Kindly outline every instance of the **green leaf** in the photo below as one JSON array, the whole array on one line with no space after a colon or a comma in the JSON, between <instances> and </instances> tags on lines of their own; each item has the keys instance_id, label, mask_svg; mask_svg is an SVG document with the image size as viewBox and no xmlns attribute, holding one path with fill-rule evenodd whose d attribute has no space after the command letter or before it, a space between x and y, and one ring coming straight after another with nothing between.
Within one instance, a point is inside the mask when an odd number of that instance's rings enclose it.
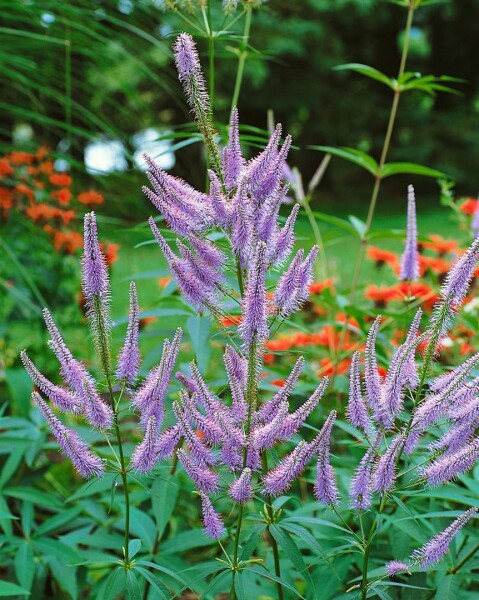
<instances>
[{"instance_id":1,"label":"green leaf","mask_svg":"<svg viewBox=\"0 0 479 600\"><path fill-rule=\"evenodd\" d=\"M145 569L141 567L135 566L135 571L139 573L142 577L148 581L156 593L155 598L163 599L167 600L171 598L171 594L167 587L162 583L160 579Z\"/></svg>"},{"instance_id":2,"label":"green leaf","mask_svg":"<svg viewBox=\"0 0 479 600\"><path fill-rule=\"evenodd\" d=\"M366 224L362 221L356 217L350 214L349 219L349 220L358 234L361 239L363 239L366 232Z\"/></svg>"},{"instance_id":3,"label":"green leaf","mask_svg":"<svg viewBox=\"0 0 479 600\"><path fill-rule=\"evenodd\" d=\"M112 600L122 596L126 586L126 571L121 567L118 568L109 574L98 586L98 593L95 600Z\"/></svg>"},{"instance_id":4,"label":"green leaf","mask_svg":"<svg viewBox=\"0 0 479 600\"><path fill-rule=\"evenodd\" d=\"M30 487L14 487L10 488L6 488L2 491L4 495L22 500L30 501L34 504L42 506L49 509L54 509L61 510L63 507L63 503L61 502L54 496Z\"/></svg>"},{"instance_id":5,"label":"green leaf","mask_svg":"<svg viewBox=\"0 0 479 600\"><path fill-rule=\"evenodd\" d=\"M234 587L237 599L238 600L246 600L245 592L244 587L243 574L240 570L236 575L234 582Z\"/></svg>"},{"instance_id":6,"label":"green leaf","mask_svg":"<svg viewBox=\"0 0 479 600\"><path fill-rule=\"evenodd\" d=\"M53 577L64 591L74 600L78 597L78 590L76 574L76 569L65 563L65 561L56 557L51 557L48 559L50 566L50 570Z\"/></svg>"},{"instance_id":7,"label":"green leaf","mask_svg":"<svg viewBox=\"0 0 479 600\"><path fill-rule=\"evenodd\" d=\"M388 87L393 90L395 89L395 82L390 78L386 75L378 70L368 65L363 64L359 63L349 63L334 67L334 70L340 71L341 70L348 70L356 72L362 75L380 82L384 84Z\"/></svg>"},{"instance_id":8,"label":"green leaf","mask_svg":"<svg viewBox=\"0 0 479 600\"><path fill-rule=\"evenodd\" d=\"M142 544L141 540L137 539L133 539L131 540L130 540L128 545L129 551L129 558L131 559L137 554L140 549Z\"/></svg>"},{"instance_id":9,"label":"green leaf","mask_svg":"<svg viewBox=\"0 0 479 600\"><path fill-rule=\"evenodd\" d=\"M30 595L29 591L15 584L8 582L4 581L0 581L0 597L10 597L20 595Z\"/></svg>"},{"instance_id":10,"label":"green leaf","mask_svg":"<svg viewBox=\"0 0 479 600\"><path fill-rule=\"evenodd\" d=\"M298 570L305 580L309 589L313 592L314 598L316 598L316 590L307 566L298 547L294 541L284 529L282 529L280 525L271 525L269 529L271 534L281 548L284 550L285 554Z\"/></svg>"},{"instance_id":11,"label":"green leaf","mask_svg":"<svg viewBox=\"0 0 479 600\"><path fill-rule=\"evenodd\" d=\"M35 532L35 536L41 536L54 531L60 528L64 525L71 522L72 520L82 512L82 508L79 506L73 508L65 510L50 518L41 523Z\"/></svg>"},{"instance_id":12,"label":"green leaf","mask_svg":"<svg viewBox=\"0 0 479 600\"><path fill-rule=\"evenodd\" d=\"M195 529L193 530L183 531L162 544L162 553L164 554L181 552L195 548L212 545L216 543L216 541L209 538L199 529Z\"/></svg>"},{"instance_id":13,"label":"green leaf","mask_svg":"<svg viewBox=\"0 0 479 600\"><path fill-rule=\"evenodd\" d=\"M357 237L357 232L350 222L348 220L333 216L325 213L314 211L313 216L317 219L335 226L349 232L349 233Z\"/></svg>"},{"instance_id":14,"label":"green leaf","mask_svg":"<svg viewBox=\"0 0 479 600\"><path fill-rule=\"evenodd\" d=\"M419 164L407 162L395 162L384 164L380 172L382 179L393 175L402 174L412 174L438 178L446 178L449 176L442 172Z\"/></svg>"},{"instance_id":15,"label":"green leaf","mask_svg":"<svg viewBox=\"0 0 479 600\"><path fill-rule=\"evenodd\" d=\"M28 416L30 409L32 382L30 378L23 368L7 368L5 375L6 381L11 400L10 399L10 404L13 410L13 413L17 415Z\"/></svg>"},{"instance_id":16,"label":"green leaf","mask_svg":"<svg viewBox=\"0 0 479 600\"><path fill-rule=\"evenodd\" d=\"M343 147L338 148L329 146L318 146L314 145L308 147L314 150L318 150L330 154L337 156L355 164L366 170L374 176L378 175L379 167L375 159L366 153L360 151L353 148Z\"/></svg>"},{"instance_id":17,"label":"green leaf","mask_svg":"<svg viewBox=\"0 0 479 600\"><path fill-rule=\"evenodd\" d=\"M20 446L19 447L13 448L13 450L6 461L1 472L0 479L0 489L4 486L17 471L23 456L25 447Z\"/></svg>"},{"instance_id":18,"label":"green leaf","mask_svg":"<svg viewBox=\"0 0 479 600\"><path fill-rule=\"evenodd\" d=\"M211 346L208 342L211 326L211 320L208 316L192 315L186 320L186 328L189 334L196 361L200 370L206 370L211 350Z\"/></svg>"},{"instance_id":19,"label":"green leaf","mask_svg":"<svg viewBox=\"0 0 479 600\"><path fill-rule=\"evenodd\" d=\"M56 540L44 537L45 538L34 538L32 541L35 549L41 554L56 557L68 562L71 564L75 564L81 560L80 555L74 550L68 546Z\"/></svg>"},{"instance_id":20,"label":"green leaf","mask_svg":"<svg viewBox=\"0 0 479 600\"><path fill-rule=\"evenodd\" d=\"M21 586L25 589L30 591L33 581L35 571L34 556L31 544L25 540L21 542L21 543L15 555L14 564L15 574Z\"/></svg>"},{"instance_id":21,"label":"green leaf","mask_svg":"<svg viewBox=\"0 0 479 600\"><path fill-rule=\"evenodd\" d=\"M172 570L150 561L140 560L135 563L139 565L147 566L151 568L159 571L177 580L182 583L185 581L176 573ZM220 563L214 563L215 567Z\"/></svg>"},{"instance_id":22,"label":"green leaf","mask_svg":"<svg viewBox=\"0 0 479 600\"><path fill-rule=\"evenodd\" d=\"M303 600L305 600L303 596L292 586L288 582L281 578L276 576L262 568L258 566L251 567L246 567L242 570L255 573L260 576L267 579L280 584L283 587L289 590L295 594L295 595Z\"/></svg>"},{"instance_id":23,"label":"green leaf","mask_svg":"<svg viewBox=\"0 0 479 600\"><path fill-rule=\"evenodd\" d=\"M142 594L140 585L137 578L135 574L132 570L128 570L126 577L126 582L127 596L128 600L142 600Z\"/></svg>"},{"instance_id":24,"label":"green leaf","mask_svg":"<svg viewBox=\"0 0 479 600\"><path fill-rule=\"evenodd\" d=\"M451 574L447 574L441 581L433 600L455 600L459 597L460 589L460 578L456 575Z\"/></svg>"},{"instance_id":25,"label":"green leaf","mask_svg":"<svg viewBox=\"0 0 479 600\"><path fill-rule=\"evenodd\" d=\"M153 515L156 521L158 532L158 538L162 536L169 521L175 507L178 495L179 488L176 477L169 475L156 479L152 486L152 499Z\"/></svg>"},{"instance_id":26,"label":"green leaf","mask_svg":"<svg viewBox=\"0 0 479 600\"><path fill-rule=\"evenodd\" d=\"M156 538L156 527L154 522L147 514L135 508L130 508L130 526L131 532L139 537L144 543L146 548L151 552L154 546Z\"/></svg>"}]
</instances>

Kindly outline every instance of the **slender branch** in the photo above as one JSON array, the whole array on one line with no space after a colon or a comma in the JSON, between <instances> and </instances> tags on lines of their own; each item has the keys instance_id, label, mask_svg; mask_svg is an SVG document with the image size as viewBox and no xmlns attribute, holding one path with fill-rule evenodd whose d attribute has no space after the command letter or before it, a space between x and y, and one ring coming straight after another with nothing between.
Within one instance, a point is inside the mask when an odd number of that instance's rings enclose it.
<instances>
[{"instance_id":1,"label":"slender branch","mask_svg":"<svg viewBox=\"0 0 479 600\"><path fill-rule=\"evenodd\" d=\"M239 49L240 52L235 83L231 106L231 111L238 103L243 77L245 64L248 54L248 46L251 26L252 14L252 5L248 3L245 13L245 21L243 34Z\"/></svg>"}]
</instances>

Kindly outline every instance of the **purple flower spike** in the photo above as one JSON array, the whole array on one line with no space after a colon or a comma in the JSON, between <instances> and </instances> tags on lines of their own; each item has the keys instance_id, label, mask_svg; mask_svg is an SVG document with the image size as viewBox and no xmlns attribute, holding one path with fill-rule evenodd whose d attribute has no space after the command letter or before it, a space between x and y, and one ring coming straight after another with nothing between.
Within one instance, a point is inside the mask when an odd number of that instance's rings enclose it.
<instances>
[{"instance_id":1,"label":"purple flower spike","mask_svg":"<svg viewBox=\"0 0 479 600\"><path fill-rule=\"evenodd\" d=\"M475 238L479 236L479 199L475 202L477 202L476 208L474 212L471 224L471 228Z\"/></svg>"},{"instance_id":2,"label":"purple flower spike","mask_svg":"<svg viewBox=\"0 0 479 600\"><path fill-rule=\"evenodd\" d=\"M397 474L396 460L405 443L405 433L399 433L392 441L389 447L379 460L373 478L373 489L381 493L384 493L390 490L393 486L395 482Z\"/></svg>"},{"instance_id":3,"label":"purple flower spike","mask_svg":"<svg viewBox=\"0 0 479 600\"><path fill-rule=\"evenodd\" d=\"M290 439L293 434L296 433L316 407L323 396L327 388L329 382L328 378L323 378L317 388L306 402L291 414L287 416L282 425L280 437L284 439Z\"/></svg>"},{"instance_id":4,"label":"purple flower spike","mask_svg":"<svg viewBox=\"0 0 479 600\"><path fill-rule=\"evenodd\" d=\"M301 304L302 304L308 300L310 294L309 290L313 279L313 271L315 262L319 252L319 246L314 245L301 265L299 272L299 289L298 298Z\"/></svg>"},{"instance_id":5,"label":"purple flower spike","mask_svg":"<svg viewBox=\"0 0 479 600\"><path fill-rule=\"evenodd\" d=\"M396 560L392 560L385 565L387 575L390 577L393 577L397 574L403 572L409 572L410 566L405 563Z\"/></svg>"},{"instance_id":6,"label":"purple flower spike","mask_svg":"<svg viewBox=\"0 0 479 600\"><path fill-rule=\"evenodd\" d=\"M299 276L300 268L303 258L303 250L300 248L287 270L283 274L280 279L274 294L274 301L279 313L284 319L297 310L300 304L298 296L300 291L300 283Z\"/></svg>"},{"instance_id":7,"label":"purple flower spike","mask_svg":"<svg viewBox=\"0 0 479 600\"><path fill-rule=\"evenodd\" d=\"M332 428L337 414L333 411L328 418L320 432L321 440L318 452L317 471L317 477L314 489L315 496L318 502L325 505L335 505L339 504L339 497L333 469L330 463L330 437Z\"/></svg>"},{"instance_id":8,"label":"purple flower spike","mask_svg":"<svg viewBox=\"0 0 479 600\"><path fill-rule=\"evenodd\" d=\"M455 520L442 532L435 536L422 547L414 552L411 558L424 570L440 561L447 552L451 543L456 537L460 531L477 512L478 508L470 508L461 515Z\"/></svg>"},{"instance_id":9,"label":"purple flower spike","mask_svg":"<svg viewBox=\"0 0 479 600\"><path fill-rule=\"evenodd\" d=\"M242 266L244 266L248 263L252 250L253 228L250 216L243 205L241 199L236 204L233 215L232 231L231 238L232 247ZM238 189L237 195L241 194L241 188Z\"/></svg>"},{"instance_id":10,"label":"purple flower spike","mask_svg":"<svg viewBox=\"0 0 479 600\"><path fill-rule=\"evenodd\" d=\"M372 477L375 464L375 457L378 445L381 437L378 435L372 447L368 448L361 461L351 481L350 490L351 505L353 509L360 510L366 510L370 508L372 503Z\"/></svg>"},{"instance_id":11,"label":"purple flower spike","mask_svg":"<svg viewBox=\"0 0 479 600\"><path fill-rule=\"evenodd\" d=\"M447 275L444 283L440 291L441 297L450 305L453 310L457 310L462 303L467 293L479 256L479 238L476 238L468 249L451 268Z\"/></svg>"},{"instance_id":12,"label":"purple flower spike","mask_svg":"<svg viewBox=\"0 0 479 600\"><path fill-rule=\"evenodd\" d=\"M365 402L361 392L360 365L360 352L355 352L352 358L350 370L350 380L349 401L347 409L347 416L352 425L368 433L371 431L371 424Z\"/></svg>"},{"instance_id":13,"label":"purple flower spike","mask_svg":"<svg viewBox=\"0 0 479 600\"><path fill-rule=\"evenodd\" d=\"M210 110L209 98L206 90L206 86L201 67L195 41L192 36L186 33L181 33L177 38L173 47L176 66L179 78L183 86L189 103L192 108L197 119L202 116L198 113L198 104L200 104L200 109L206 113Z\"/></svg>"},{"instance_id":14,"label":"purple flower spike","mask_svg":"<svg viewBox=\"0 0 479 600\"><path fill-rule=\"evenodd\" d=\"M31 378L34 384L63 412L70 411L77 414L81 409L80 400L66 389L55 385L51 382L41 373L37 369L26 353L26 351L22 351L20 354L21 360L25 369Z\"/></svg>"},{"instance_id":15,"label":"purple flower spike","mask_svg":"<svg viewBox=\"0 0 479 600\"><path fill-rule=\"evenodd\" d=\"M112 428L114 415L111 407L105 404L98 393L93 380L89 377L84 379L83 384L83 409L87 422L94 427L97 427L104 430Z\"/></svg>"},{"instance_id":16,"label":"purple flower spike","mask_svg":"<svg viewBox=\"0 0 479 600\"><path fill-rule=\"evenodd\" d=\"M104 298L108 298L109 292L108 270L106 260L100 249L97 232L96 217L94 212L86 214L84 220L84 252L82 260L82 285L83 293L86 299L90 300L95 296Z\"/></svg>"},{"instance_id":17,"label":"purple flower spike","mask_svg":"<svg viewBox=\"0 0 479 600\"><path fill-rule=\"evenodd\" d=\"M224 149L222 155L222 162L226 188L230 191L237 186L244 164L244 160L242 156L239 132L239 117L237 108L234 107L231 113L229 128L229 135L228 144Z\"/></svg>"},{"instance_id":18,"label":"purple flower spike","mask_svg":"<svg viewBox=\"0 0 479 600\"><path fill-rule=\"evenodd\" d=\"M246 502L251 499L253 495L252 480L252 474L251 469L245 468L238 479L234 481L231 485L229 489L229 493L232 498L238 503L242 503Z\"/></svg>"},{"instance_id":19,"label":"purple flower spike","mask_svg":"<svg viewBox=\"0 0 479 600\"><path fill-rule=\"evenodd\" d=\"M218 270L222 268L227 259L226 255L211 242L207 239L201 239L194 235L189 235L188 240L194 250L202 261L208 266Z\"/></svg>"},{"instance_id":20,"label":"purple flower spike","mask_svg":"<svg viewBox=\"0 0 479 600\"><path fill-rule=\"evenodd\" d=\"M137 378L141 359L139 348L139 309L137 291L134 282L130 282L130 300L129 319L125 341L119 356L116 374L117 379L124 382L128 386L132 386Z\"/></svg>"},{"instance_id":21,"label":"purple flower spike","mask_svg":"<svg viewBox=\"0 0 479 600\"><path fill-rule=\"evenodd\" d=\"M268 316L267 308L268 304L265 282L267 268L266 253L266 245L260 241L257 245L252 266L250 270L245 293L243 299L242 310L243 318L242 322L238 328L239 333L243 343L243 347L246 353L254 342L261 346L268 337L269 333L267 324Z\"/></svg>"},{"instance_id":22,"label":"purple flower spike","mask_svg":"<svg viewBox=\"0 0 479 600\"><path fill-rule=\"evenodd\" d=\"M184 469L199 491L205 494L213 493L219 491L219 475L211 469L207 467L198 465L193 459L192 456L183 449L179 449L177 453L178 458Z\"/></svg>"},{"instance_id":23,"label":"purple flower spike","mask_svg":"<svg viewBox=\"0 0 479 600\"><path fill-rule=\"evenodd\" d=\"M264 491L267 495L276 496L289 489L292 483L305 468L307 462L309 446L302 439L293 451L284 457L277 466L266 474L263 478Z\"/></svg>"},{"instance_id":24,"label":"purple flower spike","mask_svg":"<svg viewBox=\"0 0 479 600\"><path fill-rule=\"evenodd\" d=\"M32 392L32 398L46 420L63 453L71 460L75 468L80 475L85 478L89 478L93 476L102 477L104 468L103 461L91 451L87 445L76 432L64 426L56 416L47 404L38 393Z\"/></svg>"},{"instance_id":25,"label":"purple flower spike","mask_svg":"<svg viewBox=\"0 0 479 600\"><path fill-rule=\"evenodd\" d=\"M365 387L367 399L370 407L376 412L378 411L381 397L381 382L376 357L376 342L378 333L382 318L380 314L375 320L369 331L366 342L365 355Z\"/></svg>"},{"instance_id":26,"label":"purple flower spike","mask_svg":"<svg viewBox=\"0 0 479 600\"><path fill-rule=\"evenodd\" d=\"M299 357L296 362L291 372L282 386L279 390L273 397L273 398L261 406L258 412L258 418L265 423L273 419L277 412L281 403L288 399L298 380L305 362L303 357Z\"/></svg>"},{"instance_id":27,"label":"purple flower spike","mask_svg":"<svg viewBox=\"0 0 479 600\"><path fill-rule=\"evenodd\" d=\"M409 184L408 189L407 226L407 235L405 249L401 259L399 280L416 280L419 276L419 257L417 245L417 235L416 212L415 195L413 186Z\"/></svg>"},{"instance_id":28,"label":"purple flower spike","mask_svg":"<svg viewBox=\"0 0 479 600\"><path fill-rule=\"evenodd\" d=\"M452 480L472 468L479 457L479 439L475 438L457 451L453 453L445 455L437 459L427 466L422 468L420 471L421 476L425 477L430 485L437 486Z\"/></svg>"},{"instance_id":29,"label":"purple flower spike","mask_svg":"<svg viewBox=\"0 0 479 600\"><path fill-rule=\"evenodd\" d=\"M203 521L206 535L211 538L218 539L224 536L226 532L222 521L219 515L215 510L210 499L206 494L201 493L202 505Z\"/></svg>"},{"instance_id":30,"label":"purple flower spike","mask_svg":"<svg viewBox=\"0 0 479 600\"><path fill-rule=\"evenodd\" d=\"M173 455L176 447L180 442L183 436L180 424L177 424L163 431L162 431L157 440L157 452L158 460L169 458Z\"/></svg>"},{"instance_id":31,"label":"purple flower spike","mask_svg":"<svg viewBox=\"0 0 479 600\"><path fill-rule=\"evenodd\" d=\"M294 235L294 227L300 206L299 204L295 204L285 224L278 234L272 245L272 249L269 255L270 261L275 265L282 264L287 259L293 248L295 236Z\"/></svg>"},{"instance_id":32,"label":"purple flower spike","mask_svg":"<svg viewBox=\"0 0 479 600\"><path fill-rule=\"evenodd\" d=\"M158 427L155 416L151 416L148 421L143 439L136 447L131 458L131 464L132 468L141 473L147 473L152 470L158 460L157 435Z\"/></svg>"}]
</instances>

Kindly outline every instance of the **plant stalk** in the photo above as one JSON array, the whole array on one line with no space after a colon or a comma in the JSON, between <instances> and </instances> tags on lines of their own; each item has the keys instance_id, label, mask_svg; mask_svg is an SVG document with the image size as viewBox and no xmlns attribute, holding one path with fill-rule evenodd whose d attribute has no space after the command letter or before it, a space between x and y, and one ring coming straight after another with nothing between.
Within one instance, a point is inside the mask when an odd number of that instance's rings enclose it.
<instances>
[{"instance_id":1,"label":"plant stalk","mask_svg":"<svg viewBox=\"0 0 479 600\"><path fill-rule=\"evenodd\" d=\"M238 62L235 84L231 106L231 110L237 106L239 98L243 77L245 64L248 54L248 47L252 17L252 8L251 4L248 4L245 10L245 21L243 34L239 49L240 52Z\"/></svg>"}]
</instances>

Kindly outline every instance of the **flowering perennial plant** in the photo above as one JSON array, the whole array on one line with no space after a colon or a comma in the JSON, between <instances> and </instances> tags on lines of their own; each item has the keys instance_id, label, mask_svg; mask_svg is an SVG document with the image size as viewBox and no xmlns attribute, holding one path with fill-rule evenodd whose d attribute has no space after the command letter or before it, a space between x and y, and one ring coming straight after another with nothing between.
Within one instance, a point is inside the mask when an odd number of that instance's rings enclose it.
<instances>
[{"instance_id":1,"label":"flowering perennial plant","mask_svg":"<svg viewBox=\"0 0 479 600\"><path fill-rule=\"evenodd\" d=\"M171 401L165 402L182 343L182 329L164 341L160 362L140 379L139 308L135 283L130 283L130 310L126 336L114 367L111 354L110 289L107 264L98 239L95 213L84 215L82 291L102 379L97 383L84 364L73 356L48 310L43 311L52 350L57 358L65 385L56 385L44 376L24 351L21 360L37 389L31 396L61 448L83 478L100 477L109 470L122 479L124 498L124 544L121 565L127 574L136 568L130 531L130 481L145 475L155 478L159 462L172 458L172 477L179 465L195 487L206 535L219 544L224 554L214 574L229 574L230 598L244 597L243 577L248 571L275 581L277 597L282 600L285 587L296 592L281 569L280 548L287 551L316 598L316 587L302 555L289 534L298 535L310 550L318 545L307 529L281 516L285 494L314 460L316 467L314 480L308 480L315 498L315 508L326 511L332 525L348 535L343 551L360 555L361 582L351 587L364 599L376 593L386 578L431 567L441 560L460 531L477 511L471 507L406 560L391 560L377 574L369 571L369 554L389 501L402 486L436 486L456 479L473 467L479 457L479 410L477 369L479 354L474 355L450 372L433 375L431 370L444 339L467 294L479 256L479 237L448 271L440 289L428 327L420 334L423 311L418 309L383 373L378 365L377 351L383 320L379 315L371 324L364 347L345 336L340 340L328 337L332 350L345 351L350 371L347 418L365 450L350 479L348 508L331 461L332 431L338 411L318 408L328 389L328 379L323 377L299 407L291 402L306 361L299 356L275 394L267 396L262 382L273 333L307 301L313 285L313 267L320 248L294 251L294 229L300 206L295 203L284 221L280 216L288 194L286 158L292 142L277 125L264 149L252 159L244 157L240 143L238 110L232 109L227 142L221 152L194 39L183 32L173 45L179 77L206 145L210 164L208 192L202 192L162 170L146 155L150 185L143 190L169 229L161 231L156 217L149 220L150 228L185 302L229 327L231 343L224 347L223 359L228 388L216 393L195 360L174 374L182 389ZM407 240L398 275L408 289L420 274L414 191L408 188ZM55 412L70 413L66 420L81 419L104 435L112 453L88 445L75 430L64 425ZM127 458L121 420L126 409L137 415L141 438ZM273 569L257 571L255 551L264 532L272 551ZM252 537L244 536L245 515L260 501L265 510L255 515L259 528ZM146 579L145 598L154 579L145 567L155 568L154 563L143 561L140 571ZM307 424L309 417L321 413L320 429ZM358 329L360 323L344 318L345 325ZM382 254L375 259L390 263L390 256ZM229 509L220 515L218 504Z\"/></svg>"}]
</instances>

